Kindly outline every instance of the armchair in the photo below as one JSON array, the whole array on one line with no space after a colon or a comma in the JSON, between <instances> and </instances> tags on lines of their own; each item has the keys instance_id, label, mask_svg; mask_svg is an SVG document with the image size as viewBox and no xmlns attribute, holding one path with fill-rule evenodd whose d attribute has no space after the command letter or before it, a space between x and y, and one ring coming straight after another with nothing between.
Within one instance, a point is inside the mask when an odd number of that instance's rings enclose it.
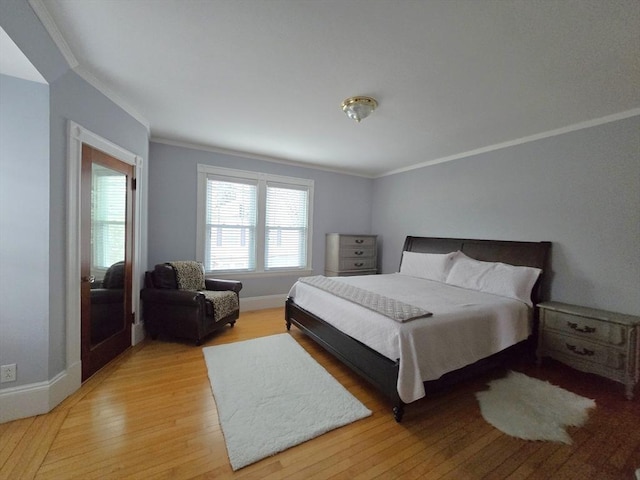
<instances>
[{"instance_id":1,"label":"armchair","mask_svg":"<svg viewBox=\"0 0 640 480\"><path fill-rule=\"evenodd\" d=\"M154 339L161 335L187 339L195 341L196 345L201 345L205 337L228 324L233 327L239 316L239 293L242 288L242 283L235 280L205 279L203 264L196 262L169 262L156 265L154 270L145 272L145 287L141 292L145 327L149 335Z\"/></svg>"}]
</instances>

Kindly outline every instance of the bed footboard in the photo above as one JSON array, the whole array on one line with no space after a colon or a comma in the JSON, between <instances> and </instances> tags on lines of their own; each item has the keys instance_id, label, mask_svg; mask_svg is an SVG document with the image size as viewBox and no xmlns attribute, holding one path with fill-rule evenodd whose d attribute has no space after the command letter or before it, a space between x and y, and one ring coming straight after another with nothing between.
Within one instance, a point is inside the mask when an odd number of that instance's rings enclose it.
<instances>
[{"instance_id":1,"label":"bed footboard","mask_svg":"<svg viewBox=\"0 0 640 480\"><path fill-rule=\"evenodd\" d=\"M400 422L404 413L404 403L400 400L397 390L397 384L399 368L399 361L392 361L367 346L336 329L331 325L295 304L293 300L287 298L285 313L286 327L288 331L293 324L329 352L370 383L390 399L393 405L393 413L396 421Z\"/></svg>"}]
</instances>

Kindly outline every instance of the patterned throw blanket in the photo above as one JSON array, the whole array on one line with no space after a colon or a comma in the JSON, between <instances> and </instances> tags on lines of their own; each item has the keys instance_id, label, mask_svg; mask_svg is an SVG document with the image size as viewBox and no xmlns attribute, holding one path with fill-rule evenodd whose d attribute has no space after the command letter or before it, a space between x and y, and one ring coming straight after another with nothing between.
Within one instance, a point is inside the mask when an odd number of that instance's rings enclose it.
<instances>
[{"instance_id":1,"label":"patterned throw blanket","mask_svg":"<svg viewBox=\"0 0 640 480\"><path fill-rule=\"evenodd\" d=\"M357 304L383 315L393 320L401 323L410 320L423 317L430 317L432 313L419 307L411 305L395 299L366 290L344 282L338 281L320 275L318 276L304 277L299 279L300 282L305 283L333 294L339 297Z\"/></svg>"},{"instance_id":2,"label":"patterned throw blanket","mask_svg":"<svg viewBox=\"0 0 640 480\"><path fill-rule=\"evenodd\" d=\"M203 263L192 261L175 261L173 262L168 262L173 268L176 274L177 288L181 290L200 291L213 306L213 311L214 321L216 322L236 311L239 307L238 297L234 291L220 291L206 290Z\"/></svg>"},{"instance_id":3,"label":"patterned throw blanket","mask_svg":"<svg viewBox=\"0 0 640 480\"><path fill-rule=\"evenodd\" d=\"M239 307L238 297L234 291L222 291L204 290L200 292L214 305L214 321L216 322L236 311Z\"/></svg>"},{"instance_id":4,"label":"patterned throw blanket","mask_svg":"<svg viewBox=\"0 0 640 480\"><path fill-rule=\"evenodd\" d=\"M176 278L178 289L183 290L205 290L204 271L203 263L192 261L174 261L172 262L168 262L173 268L176 274Z\"/></svg>"}]
</instances>

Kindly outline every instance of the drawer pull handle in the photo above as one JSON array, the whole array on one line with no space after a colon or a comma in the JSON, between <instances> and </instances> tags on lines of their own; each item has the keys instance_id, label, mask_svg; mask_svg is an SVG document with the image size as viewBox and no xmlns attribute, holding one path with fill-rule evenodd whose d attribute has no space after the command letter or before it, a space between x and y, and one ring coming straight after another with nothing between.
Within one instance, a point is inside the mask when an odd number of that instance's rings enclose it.
<instances>
[{"instance_id":1,"label":"drawer pull handle","mask_svg":"<svg viewBox=\"0 0 640 480\"><path fill-rule=\"evenodd\" d=\"M354 254L358 256L360 256L364 254L364 252L362 251L355 251Z\"/></svg>"},{"instance_id":2,"label":"drawer pull handle","mask_svg":"<svg viewBox=\"0 0 640 480\"><path fill-rule=\"evenodd\" d=\"M566 345L567 349L573 352L578 355L585 356L593 356L595 353L595 351L584 348L580 352L575 345L573 345L566 343Z\"/></svg>"},{"instance_id":3,"label":"drawer pull handle","mask_svg":"<svg viewBox=\"0 0 640 480\"><path fill-rule=\"evenodd\" d=\"M359 262L354 264L356 268L357 267L361 267L365 264L361 262Z\"/></svg>"},{"instance_id":4,"label":"drawer pull handle","mask_svg":"<svg viewBox=\"0 0 640 480\"><path fill-rule=\"evenodd\" d=\"M597 329L594 327L585 326L584 328L580 328L577 323L569 322L567 322L567 325L572 329L578 332L585 333L594 333Z\"/></svg>"},{"instance_id":5,"label":"drawer pull handle","mask_svg":"<svg viewBox=\"0 0 640 480\"><path fill-rule=\"evenodd\" d=\"M355 243L357 244L361 244L365 242L364 241L363 239L355 239Z\"/></svg>"}]
</instances>

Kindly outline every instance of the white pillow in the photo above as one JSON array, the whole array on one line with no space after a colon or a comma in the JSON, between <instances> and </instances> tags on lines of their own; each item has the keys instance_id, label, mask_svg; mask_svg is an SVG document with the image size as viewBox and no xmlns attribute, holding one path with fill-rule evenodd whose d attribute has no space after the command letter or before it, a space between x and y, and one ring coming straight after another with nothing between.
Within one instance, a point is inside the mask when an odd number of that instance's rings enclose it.
<instances>
[{"instance_id":1,"label":"white pillow","mask_svg":"<svg viewBox=\"0 0 640 480\"><path fill-rule=\"evenodd\" d=\"M445 254L435 254L404 251L402 257L400 269L400 273L405 275L443 282L445 281L457 252Z\"/></svg>"},{"instance_id":2,"label":"white pillow","mask_svg":"<svg viewBox=\"0 0 640 480\"><path fill-rule=\"evenodd\" d=\"M460 253L451 267L446 279L446 283L457 286L515 299L532 306L531 297L531 292L541 272L538 268L511 265L503 263L478 261Z\"/></svg>"}]
</instances>

